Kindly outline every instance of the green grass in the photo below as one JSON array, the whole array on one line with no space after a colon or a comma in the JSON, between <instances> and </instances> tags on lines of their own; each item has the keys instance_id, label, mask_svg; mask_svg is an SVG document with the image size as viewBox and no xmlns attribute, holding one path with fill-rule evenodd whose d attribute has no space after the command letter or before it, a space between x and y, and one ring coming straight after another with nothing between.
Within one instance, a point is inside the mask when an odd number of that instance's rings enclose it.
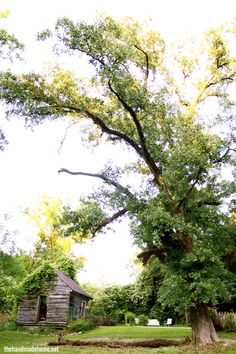
<instances>
[{"instance_id":1,"label":"green grass","mask_svg":"<svg viewBox=\"0 0 236 354\"><path fill-rule=\"evenodd\" d=\"M182 338L187 336L191 336L191 329L186 327L154 328L124 327L119 326L115 327L100 327L90 332L79 335L68 335L67 338L71 339L78 339L99 338L97 337L108 338L118 340L130 338ZM61 354L107 354L158 354L198 354L202 353L213 354L219 353L226 354L236 354L236 345L229 345L226 347L219 343L213 350L200 351L190 346L178 347L170 347L154 349L145 349L140 348L120 349L98 348L92 347L68 347L62 346L58 347L58 352ZM49 341L56 341L58 337L54 334L50 335L33 334L17 331L10 331L6 332L0 332L0 353L4 353L4 346L12 347L31 347L35 346L46 347ZM219 336L230 339L236 339L236 333L221 333Z\"/></svg>"},{"instance_id":2,"label":"green grass","mask_svg":"<svg viewBox=\"0 0 236 354\"><path fill-rule=\"evenodd\" d=\"M115 340L131 338L184 338L191 335L191 329L187 327L152 328L141 327L115 326L109 327L101 326L89 332L82 334L73 336L73 338L79 339L83 339L103 337L108 337ZM70 335L66 338L70 339Z\"/></svg>"}]
</instances>

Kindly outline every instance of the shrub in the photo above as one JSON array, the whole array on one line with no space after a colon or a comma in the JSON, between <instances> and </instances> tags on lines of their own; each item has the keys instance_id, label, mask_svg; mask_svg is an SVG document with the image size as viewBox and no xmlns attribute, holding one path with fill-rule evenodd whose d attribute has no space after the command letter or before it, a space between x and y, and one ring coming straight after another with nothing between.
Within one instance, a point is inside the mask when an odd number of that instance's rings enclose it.
<instances>
[{"instance_id":1,"label":"shrub","mask_svg":"<svg viewBox=\"0 0 236 354\"><path fill-rule=\"evenodd\" d=\"M116 319L111 318L107 317L99 316L93 316L92 318L91 316L91 320L96 326L100 325L98 326L115 326L117 323Z\"/></svg>"},{"instance_id":2,"label":"shrub","mask_svg":"<svg viewBox=\"0 0 236 354\"><path fill-rule=\"evenodd\" d=\"M17 326L16 321L15 319L11 319L7 322L2 324L0 324L0 332L3 331L15 331L17 330Z\"/></svg>"},{"instance_id":3,"label":"shrub","mask_svg":"<svg viewBox=\"0 0 236 354\"><path fill-rule=\"evenodd\" d=\"M70 332L83 332L88 331L93 329L97 326L95 322L93 320L89 319L80 319L82 320L78 320L72 321L68 324L67 329Z\"/></svg>"},{"instance_id":4,"label":"shrub","mask_svg":"<svg viewBox=\"0 0 236 354\"><path fill-rule=\"evenodd\" d=\"M234 313L227 313L226 316L225 320L224 329L227 332L236 332L236 324L234 316Z\"/></svg>"},{"instance_id":5,"label":"shrub","mask_svg":"<svg viewBox=\"0 0 236 354\"><path fill-rule=\"evenodd\" d=\"M139 316L138 317L138 324L141 326L147 326L148 322L148 316L147 316L143 314Z\"/></svg>"},{"instance_id":6,"label":"shrub","mask_svg":"<svg viewBox=\"0 0 236 354\"><path fill-rule=\"evenodd\" d=\"M115 313L115 318L117 323L120 324L125 324L125 313L127 313L123 310L117 310Z\"/></svg>"},{"instance_id":7,"label":"shrub","mask_svg":"<svg viewBox=\"0 0 236 354\"><path fill-rule=\"evenodd\" d=\"M134 313L130 312L127 312L125 315L125 324L127 325L134 326L136 324L135 321L135 317L136 317Z\"/></svg>"},{"instance_id":8,"label":"shrub","mask_svg":"<svg viewBox=\"0 0 236 354\"><path fill-rule=\"evenodd\" d=\"M115 319L111 318L103 318L102 325L105 326L114 326L118 323L117 322Z\"/></svg>"}]
</instances>

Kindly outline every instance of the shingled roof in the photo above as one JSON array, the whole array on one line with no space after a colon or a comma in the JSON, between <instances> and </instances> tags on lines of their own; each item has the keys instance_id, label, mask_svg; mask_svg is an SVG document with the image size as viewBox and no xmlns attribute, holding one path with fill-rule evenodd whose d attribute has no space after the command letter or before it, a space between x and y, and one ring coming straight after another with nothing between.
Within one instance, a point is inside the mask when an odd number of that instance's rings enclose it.
<instances>
[{"instance_id":1,"label":"shingled roof","mask_svg":"<svg viewBox=\"0 0 236 354\"><path fill-rule=\"evenodd\" d=\"M61 270L57 269L56 268L56 273L63 282L70 287L71 290L75 292L88 298L92 299L92 297L85 291L74 281L69 277L62 272Z\"/></svg>"}]
</instances>

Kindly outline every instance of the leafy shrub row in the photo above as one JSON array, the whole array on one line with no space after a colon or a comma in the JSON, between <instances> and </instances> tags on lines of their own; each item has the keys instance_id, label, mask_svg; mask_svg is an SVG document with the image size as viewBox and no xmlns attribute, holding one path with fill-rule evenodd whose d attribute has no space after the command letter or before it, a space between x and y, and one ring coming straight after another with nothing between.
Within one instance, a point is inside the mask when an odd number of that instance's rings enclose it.
<instances>
[{"instance_id":1,"label":"leafy shrub row","mask_svg":"<svg viewBox=\"0 0 236 354\"><path fill-rule=\"evenodd\" d=\"M68 332L83 332L91 330L95 328L96 328L97 325L96 322L91 319L82 319L78 320L75 320L70 322L67 327Z\"/></svg>"}]
</instances>

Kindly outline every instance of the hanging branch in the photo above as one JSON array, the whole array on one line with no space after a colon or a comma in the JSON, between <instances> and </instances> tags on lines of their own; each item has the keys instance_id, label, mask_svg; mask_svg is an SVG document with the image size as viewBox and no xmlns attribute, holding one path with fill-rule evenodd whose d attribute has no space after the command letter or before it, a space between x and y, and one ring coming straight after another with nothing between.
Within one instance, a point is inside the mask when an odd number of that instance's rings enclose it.
<instances>
[{"instance_id":1,"label":"hanging branch","mask_svg":"<svg viewBox=\"0 0 236 354\"><path fill-rule=\"evenodd\" d=\"M62 139L59 147L57 151L60 155L60 152L66 139L68 131L72 126L79 123L80 122L76 121L72 123L67 126L65 133Z\"/></svg>"}]
</instances>

